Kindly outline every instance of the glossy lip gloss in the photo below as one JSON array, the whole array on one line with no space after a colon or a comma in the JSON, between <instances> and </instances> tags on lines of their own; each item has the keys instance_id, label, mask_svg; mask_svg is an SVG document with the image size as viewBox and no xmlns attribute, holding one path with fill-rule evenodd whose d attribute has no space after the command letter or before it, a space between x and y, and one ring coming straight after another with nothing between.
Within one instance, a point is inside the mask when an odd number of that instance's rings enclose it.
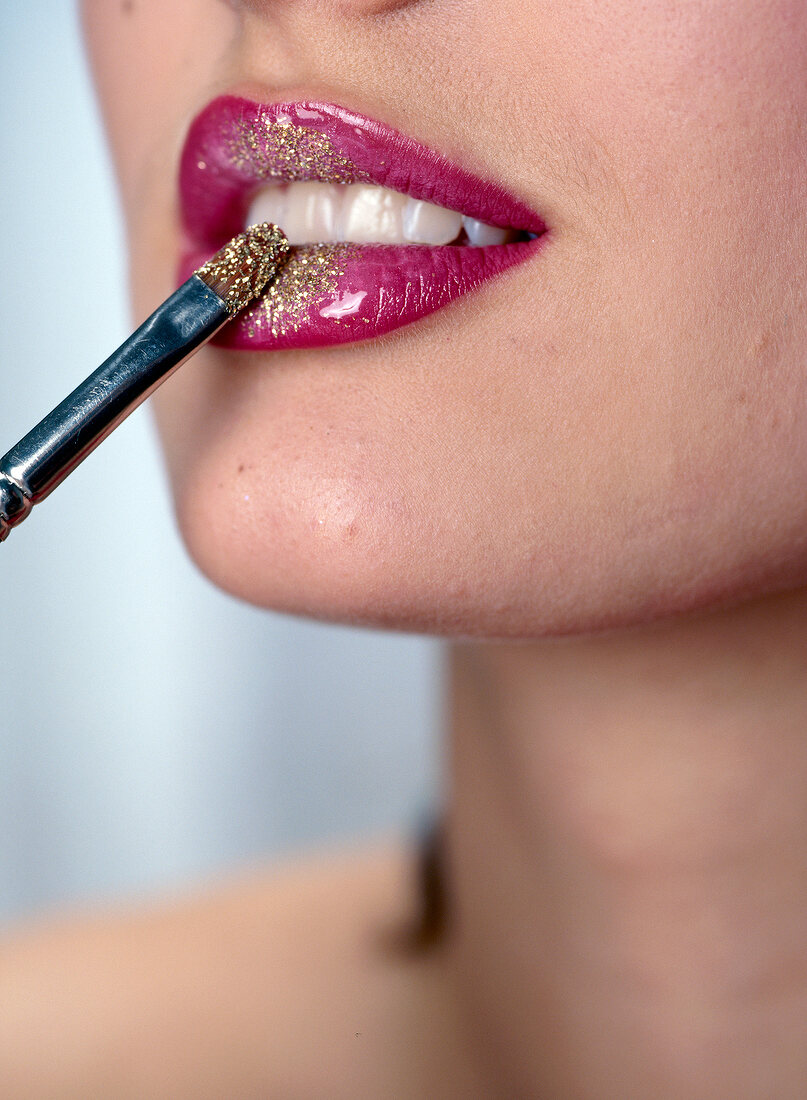
<instances>
[{"instance_id":1,"label":"glossy lip gloss","mask_svg":"<svg viewBox=\"0 0 807 1100\"><path fill-rule=\"evenodd\" d=\"M545 243L547 227L539 215L498 185L479 179L436 152L385 125L337 105L309 101L266 104L226 95L211 102L191 123L180 162L180 198L186 240L179 273L181 279L198 264L198 259L244 228L248 206L258 190L275 183L315 180L336 184L365 183L381 186L458 212L488 224L522 232L524 241L480 247L452 245L325 244L295 247L282 275L265 296L223 331L216 341L232 348L255 350L324 346L376 337L435 311L507 269L534 256Z\"/></svg>"}]
</instances>

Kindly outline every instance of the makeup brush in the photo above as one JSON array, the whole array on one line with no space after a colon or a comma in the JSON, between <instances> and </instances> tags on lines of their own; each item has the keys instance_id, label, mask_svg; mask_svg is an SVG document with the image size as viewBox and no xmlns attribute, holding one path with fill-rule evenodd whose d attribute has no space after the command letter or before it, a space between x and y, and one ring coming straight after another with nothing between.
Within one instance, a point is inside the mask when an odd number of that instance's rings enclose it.
<instances>
[{"instance_id":1,"label":"makeup brush","mask_svg":"<svg viewBox=\"0 0 807 1100\"><path fill-rule=\"evenodd\" d=\"M68 474L171 374L262 292L274 280L291 247L280 229L269 223L262 223L236 236L188 279L105 362L0 459L0 542L6 539L11 529L26 518L33 506L46 497Z\"/></svg>"}]
</instances>

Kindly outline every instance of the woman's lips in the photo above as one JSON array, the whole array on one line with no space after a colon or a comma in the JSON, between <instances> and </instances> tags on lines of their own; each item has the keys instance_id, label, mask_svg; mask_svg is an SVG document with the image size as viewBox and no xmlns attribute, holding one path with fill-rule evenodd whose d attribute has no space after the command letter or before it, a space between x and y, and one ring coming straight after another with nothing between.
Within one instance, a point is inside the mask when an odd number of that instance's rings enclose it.
<instances>
[{"instance_id":1,"label":"woman's lips","mask_svg":"<svg viewBox=\"0 0 807 1100\"><path fill-rule=\"evenodd\" d=\"M378 122L333 105L312 102L262 104L229 95L215 100L193 120L184 146L180 168L180 194L186 239L179 274L183 279L244 226L249 203L266 184L311 180L337 184L364 183L384 187L458 212L491 225L522 231L524 241L483 247L334 243L297 247L277 281L259 301L223 329L217 341L233 348L257 350L330 345L375 337L435 311L500 272L533 256L542 243L547 226L537 214L497 185L479 179L437 153Z\"/></svg>"}]
</instances>

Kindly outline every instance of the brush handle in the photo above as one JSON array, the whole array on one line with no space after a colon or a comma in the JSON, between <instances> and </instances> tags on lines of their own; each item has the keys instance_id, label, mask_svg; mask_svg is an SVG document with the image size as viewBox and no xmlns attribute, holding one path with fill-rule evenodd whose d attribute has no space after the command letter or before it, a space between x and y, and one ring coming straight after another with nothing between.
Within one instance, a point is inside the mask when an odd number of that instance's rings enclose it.
<instances>
[{"instance_id":1,"label":"brush handle","mask_svg":"<svg viewBox=\"0 0 807 1100\"><path fill-rule=\"evenodd\" d=\"M0 542L28 515L34 505L46 497L95 447L191 355L206 342L232 317L223 299L194 274L137 329L127 341L0 460Z\"/></svg>"}]
</instances>

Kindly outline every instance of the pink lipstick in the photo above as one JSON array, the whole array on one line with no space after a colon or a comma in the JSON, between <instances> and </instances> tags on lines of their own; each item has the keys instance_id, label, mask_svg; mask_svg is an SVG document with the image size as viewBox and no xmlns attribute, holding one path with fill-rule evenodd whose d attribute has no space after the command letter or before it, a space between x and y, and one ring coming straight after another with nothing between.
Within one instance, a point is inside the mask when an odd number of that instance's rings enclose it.
<instances>
[{"instance_id":1,"label":"pink lipstick","mask_svg":"<svg viewBox=\"0 0 807 1100\"><path fill-rule=\"evenodd\" d=\"M221 332L215 341L233 348L253 350L323 346L376 337L432 313L514 265L532 258L545 242L547 228L540 216L497 184L480 179L438 153L379 122L336 105L313 102L263 104L226 95L210 103L191 124L180 161L180 194L185 240L179 275L184 278L204 257L246 226L250 207L283 202L298 211L303 200L299 184L313 181L326 187L307 186L305 202L317 207L310 223L319 233L294 247L282 273L262 297ZM417 241L418 233L433 241L437 225L437 239L459 229L452 243L429 244ZM355 211L371 209L370 231ZM342 212L341 223L333 217L334 202ZM377 239L393 243L374 243L372 226L378 226Z\"/></svg>"}]
</instances>

